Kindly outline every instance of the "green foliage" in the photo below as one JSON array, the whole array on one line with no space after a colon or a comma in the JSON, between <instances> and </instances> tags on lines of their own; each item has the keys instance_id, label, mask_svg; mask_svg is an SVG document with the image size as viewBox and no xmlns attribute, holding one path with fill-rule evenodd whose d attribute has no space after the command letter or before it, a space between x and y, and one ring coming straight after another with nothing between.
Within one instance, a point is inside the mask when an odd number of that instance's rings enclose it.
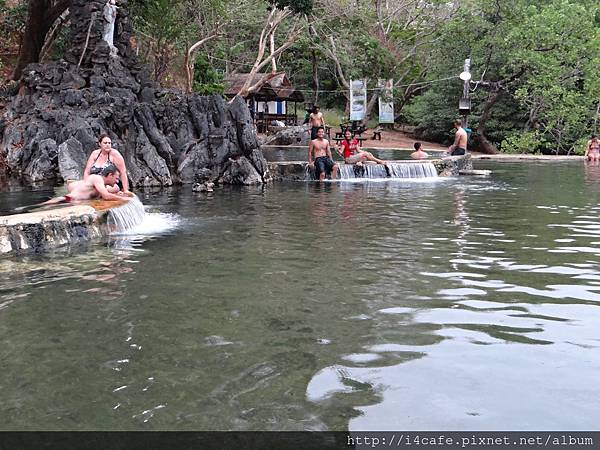
<instances>
[{"instance_id":1,"label":"green foliage","mask_svg":"<svg viewBox=\"0 0 600 450\"><path fill-rule=\"evenodd\" d=\"M597 3L585 0L546 0L542 2L530 0L472 0L455 19L448 22L432 52L435 63L431 75L441 78L460 71L465 57L471 57L473 80L482 79L486 84L479 85L476 93L472 93L473 114L469 121L476 127L491 89L501 89L502 101L492 105L490 118L486 124L487 137L507 151L539 151L559 153L573 152L580 135L586 134L591 124L600 92L597 70L599 66L600 42L599 28L595 22ZM435 123L425 115L442 109L437 102L448 102L452 106L447 112L449 119L457 113L455 106L460 94L455 87L443 84L431 86L437 95L426 95L414 100L410 117L431 135L443 135L443 129L431 131ZM460 86L461 82L457 80L454 86Z\"/></svg>"},{"instance_id":2,"label":"green foliage","mask_svg":"<svg viewBox=\"0 0 600 450\"><path fill-rule=\"evenodd\" d=\"M185 31L185 27L180 19L178 7L182 2L179 0L146 0L141 11L141 22L146 32L155 38L160 42L175 42L182 36Z\"/></svg>"},{"instance_id":3,"label":"green foliage","mask_svg":"<svg viewBox=\"0 0 600 450\"><path fill-rule=\"evenodd\" d=\"M5 40L7 33L8 35L22 32L25 26L28 12L28 6L27 2L20 2L12 7L7 6L5 0L0 0L0 32Z\"/></svg>"},{"instance_id":4,"label":"green foliage","mask_svg":"<svg viewBox=\"0 0 600 450\"><path fill-rule=\"evenodd\" d=\"M209 62L204 56L200 55L195 59L195 66L193 88L194 92L204 95L208 95L216 93L223 94L224 90L223 75L215 70Z\"/></svg>"},{"instance_id":5,"label":"green foliage","mask_svg":"<svg viewBox=\"0 0 600 450\"><path fill-rule=\"evenodd\" d=\"M412 14L410 10L395 11L392 2L388 13L394 9L396 16L385 14L378 20L374 2L285 0L129 0L129 7L137 28L151 38L156 64L182 57L186 47L210 33L215 22L219 19L222 35L199 48L193 90L203 93L221 92L223 73L248 72L256 57L258 35L271 8L291 8L296 14L282 23L276 33L276 46L286 39L294 22L302 21L305 14L314 22L315 33L306 32L277 59L277 70L285 71L297 87L311 100L313 56L319 76L319 103L324 109L343 110L347 100L341 78L327 52L330 36L334 39L337 57L346 79L367 77L369 89L375 87L378 78L392 78L402 86L395 89L396 111L417 127L418 137L445 143L452 141L451 123L458 113L458 101L463 90L460 79L437 81L460 73L466 56L472 59L471 97L473 109L468 124L475 130L482 126L488 139L505 151L576 152L582 135L589 136L600 92L600 79L597 75L600 64L600 11L597 0L466 0L459 2L429 0L427 8ZM407 84L432 80L426 88L406 89ZM499 92L499 96L485 116L487 102Z\"/></svg>"},{"instance_id":6,"label":"green foliage","mask_svg":"<svg viewBox=\"0 0 600 450\"><path fill-rule=\"evenodd\" d=\"M408 105L403 109L404 117L409 124L416 126L415 133L418 138L442 143L448 145L453 141L452 129L452 122L456 116L457 112L457 104L462 89L460 84L455 82L452 83L444 82L444 84L437 85L422 95L416 98Z\"/></svg>"},{"instance_id":7,"label":"green foliage","mask_svg":"<svg viewBox=\"0 0 600 450\"><path fill-rule=\"evenodd\" d=\"M587 142L590 136L589 135L584 137L580 137L575 143L573 147L573 153L577 155L584 155L585 153Z\"/></svg>"},{"instance_id":8,"label":"green foliage","mask_svg":"<svg viewBox=\"0 0 600 450\"><path fill-rule=\"evenodd\" d=\"M312 11L313 5L313 0L273 0L268 3L275 5L277 8L282 9L288 7L296 13L308 14Z\"/></svg>"},{"instance_id":9,"label":"green foliage","mask_svg":"<svg viewBox=\"0 0 600 450\"><path fill-rule=\"evenodd\" d=\"M519 133L514 133L508 136L502 141L501 148L503 152L512 154L519 153L523 154L526 153L539 153L546 145L543 138L537 130L535 131L530 131Z\"/></svg>"},{"instance_id":10,"label":"green foliage","mask_svg":"<svg viewBox=\"0 0 600 450\"><path fill-rule=\"evenodd\" d=\"M62 58L69 47L70 43L69 36L69 31L68 27L62 27L59 32L54 41L52 45L51 59L57 59Z\"/></svg>"},{"instance_id":11,"label":"green foliage","mask_svg":"<svg viewBox=\"0 0 600 450\"><path fill-rule=\"evenodd\" d=\"M343 110L336 108L329 108L331 109L322 110L324 117L325 123L333 128L335 128L341 123L346 121L345 115Z\"/></svg>"}]
</instances>

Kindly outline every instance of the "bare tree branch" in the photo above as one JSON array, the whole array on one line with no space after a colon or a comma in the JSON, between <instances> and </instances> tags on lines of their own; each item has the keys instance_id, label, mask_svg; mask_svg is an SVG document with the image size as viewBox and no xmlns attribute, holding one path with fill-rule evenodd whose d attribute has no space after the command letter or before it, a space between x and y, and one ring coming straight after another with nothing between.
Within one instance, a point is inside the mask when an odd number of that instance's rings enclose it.
<instances>
[{"instance_id":1,"label":"bare tree branch","mask_svg":"<svg viewBox=\"0 0 600 450\"><path fill-rule=\"evenodd\" d=\"M194 74L194 69L195 61L194 57L197 50L202 46L209 41L217 37L222 33L215 31L214 33L198 41L188 48L185 58L186 77L187 85L187 89L188 93L192 93Z\"/></svg>"},{"instance_id":2,"label":"bare tree branch","mask_svg":"<svg viewBox=\"0 0 600 450\"><path fill-rule=\"evenodd\" d=\"M257 73L267 65L271 63L274 71L276 67L275 59L295 42L305 26L295 23L286 40L283 44L276 48L274 35L281 24L284 20L292 15L292 11L287 7L283 9L273 8L270 12L261 31L258 43L258 51L254 62L246 80L240 89L238 95L245 97L259 89L266 81L264 76L256 82L253 81ZM270 54L265 58L265 53L268 40L270 47Z\"/></svg>"}]
</instances>

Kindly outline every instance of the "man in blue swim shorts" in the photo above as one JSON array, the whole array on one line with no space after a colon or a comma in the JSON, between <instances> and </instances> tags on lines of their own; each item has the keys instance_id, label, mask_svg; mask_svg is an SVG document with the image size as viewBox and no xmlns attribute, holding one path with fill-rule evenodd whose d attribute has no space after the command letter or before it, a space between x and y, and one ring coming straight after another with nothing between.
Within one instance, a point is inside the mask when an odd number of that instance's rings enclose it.
<instances>
[{"instance_id":1,"label":"man in blue swim shorts","mask_svg":"<svg viewBox=\"0 0 600 450\"><path fill-rule=\"evenodd\" d=\"M320 126L317 131L317 138L311 141L309 145L308 158L309 167L314 167L315 171L315 175L321 182L326 178L324 177L331 175L331 179L335 179L337 177L338 165L333 161L328 139L324 139L324 127Z\"/></svg>"}]
</instances>

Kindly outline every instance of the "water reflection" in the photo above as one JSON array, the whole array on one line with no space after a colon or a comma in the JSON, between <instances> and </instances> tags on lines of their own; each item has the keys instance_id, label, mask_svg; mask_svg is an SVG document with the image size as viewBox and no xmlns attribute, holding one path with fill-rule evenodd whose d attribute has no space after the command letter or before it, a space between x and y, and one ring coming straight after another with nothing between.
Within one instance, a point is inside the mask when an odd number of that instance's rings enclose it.
<instances>
[{"instance_id":1,"label":"water reflection","mask_svg":"<svg viewBox=\"0 0 600 450\"><path fill-rule=\"evenodd\" d=\"M591 393L596 391L600 341L596 336L600 295L598 212L595 191L588 189L583 165L497 165L491 178L418 182L282 183L265 189L220 189L209 199L185 192L156 194L149 199L161 214L178 214L177 232L154 233L77 253L47 257L31 270L13 270L0 294L1 358L7 362L0 380L6 400L0 409L6 428L85 429L237 429L241 430L410 429L592 429L600 411Z\"/></svg>"},{"instance_id":2,"label":"water reflection","mask_svg":"<svg viewBox=\"0 0 600 450\"><path fill-rule=\"evenodd\" d=\"M599 182L600 184L600 161L596 160L594 161L587 161L584 163L585 175L585 181L588 188L593 188L596 192Z\"/></svg>"}]
</instances>

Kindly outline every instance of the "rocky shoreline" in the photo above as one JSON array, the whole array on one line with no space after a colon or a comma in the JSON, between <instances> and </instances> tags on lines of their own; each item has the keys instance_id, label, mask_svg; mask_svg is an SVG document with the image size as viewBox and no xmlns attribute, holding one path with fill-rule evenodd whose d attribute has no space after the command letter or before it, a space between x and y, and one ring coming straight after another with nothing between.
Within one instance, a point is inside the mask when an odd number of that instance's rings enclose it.
<instances>
[{"instance_id":1,"label":"rocky shoreline","mask_svg":"<svg viewBox=\"0 0 600 450\"><path fill-rule=\"evenodd\" d=\"M106 2L99 0L72 0L71 9L70 47L63 60L27 65L16 95L11 97L0 119L0 175L28 183L81 178L83 168L90 152L98 147L97 140L101 133L109 133L115 148L123 154L132 187L167 186L178 183L218 183L257 184L269 182L270 177L253 128L251 116L243 99L237 97L228 103L219 95L204 97L161 88L152 81L146 68L137 60L133 35L125 10L119 14L115 37L118 56L111 56L109 46L102 38L103 21L96 19Z\"/></svg>"}]
</instances>

